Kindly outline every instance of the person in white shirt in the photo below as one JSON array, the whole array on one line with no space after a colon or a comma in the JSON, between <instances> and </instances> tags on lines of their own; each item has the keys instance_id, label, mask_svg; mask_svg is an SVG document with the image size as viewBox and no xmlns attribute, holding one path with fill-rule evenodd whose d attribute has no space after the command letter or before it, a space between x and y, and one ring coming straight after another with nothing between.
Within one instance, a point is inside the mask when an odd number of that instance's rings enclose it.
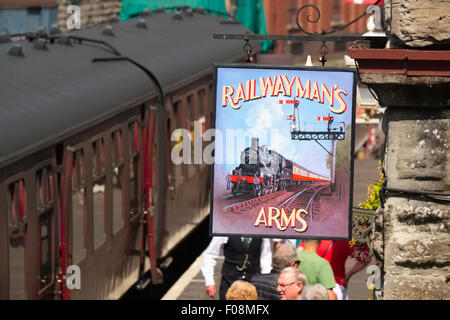
<instances>
[{"instance_id":1,"label":"person in white shirt","mask_svg":"<svg viewBox=\"0 0 450 320\"><path fill-rule=\"evenodd\" d=\"M271 245L269 239L253 238L247 238L236 236L228 237L213 237L206 251L201 270L203 276L205 281L206 291L209 297L214 297L216 291L216 287L214 279L214 268L223 245L225 259L223 265L219 296L221 300L225 300L225 294L232 283L237 280L244 280L249 281L254 274L259 273L270 273L271 269L272 257Z\"/></svg>"}]
</instances>

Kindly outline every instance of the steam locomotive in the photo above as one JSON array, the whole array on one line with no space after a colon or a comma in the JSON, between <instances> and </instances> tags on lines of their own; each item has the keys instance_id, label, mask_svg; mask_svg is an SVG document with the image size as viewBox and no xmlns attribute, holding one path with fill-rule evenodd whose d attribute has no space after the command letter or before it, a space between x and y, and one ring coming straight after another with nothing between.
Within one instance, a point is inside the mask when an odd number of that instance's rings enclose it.
<instances>
[{"instance_id":1,"label":"steam locomotive","mask_svg":"<svg viewBox=\"0 0 450 320\"><path fill-rule=\"evenodd\" d=\"M270 150L265 146L259 146L259 138L253 137L251 141L251 145L242 151L240 159L240 165L233 170L226 178L227 184L227 189L231 189L231 193L234 195L240 192L251 193L257 197L285 189L297 185L319 181L324 182L331 182L330 178L320 175L309 170L286 158L274 150Z\"/></svg>"}]
</instances>

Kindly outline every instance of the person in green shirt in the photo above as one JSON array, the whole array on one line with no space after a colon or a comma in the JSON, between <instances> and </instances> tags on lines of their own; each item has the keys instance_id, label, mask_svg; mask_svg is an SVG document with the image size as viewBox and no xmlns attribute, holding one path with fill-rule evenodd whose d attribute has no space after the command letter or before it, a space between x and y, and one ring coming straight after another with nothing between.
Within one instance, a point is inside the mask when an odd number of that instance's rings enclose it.
<instances>
[{"instance_id":1,"label":"person in green shirt","mask_svg":"<svg viewBox=\"0 0 450 320\"><path fill-rule=\"evenodd\" d=\"M317 252L320 242L319 240L303 240L303 250L298 252L298 256L300 261L298 268L306 275L308 285L312 285L319 283L324 286L327 290L328 294L330 300L337 300L336 294L332 290L336 285L333 272L331 266L327 260L319 256Z\"/></svg>"}]
</instances>

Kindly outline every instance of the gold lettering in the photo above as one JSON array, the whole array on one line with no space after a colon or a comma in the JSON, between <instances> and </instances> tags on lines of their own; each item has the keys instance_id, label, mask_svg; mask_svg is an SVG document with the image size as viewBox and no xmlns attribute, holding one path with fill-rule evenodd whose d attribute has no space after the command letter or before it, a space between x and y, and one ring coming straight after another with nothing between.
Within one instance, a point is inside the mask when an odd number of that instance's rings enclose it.
<instances>
[{"instance_id":1,"label":"gold lettering","mask_svg":"<svg viewBox=\"0 0 450 320\"><path fill-rule=\"evenodd\" d=\"M262 207L258 216L255 222L254 226L259 227L262 222L263 222L266 227L267 225L267 220L266 213L263 207Z\"/></svg>"},{"instance_id":2,"label":"gold lettering","mask_svg":"<svg viewBox=\"0 0 450 320\"><path fill-rule=\"evenodd\" d=\"M349 94L344 90L342 89L338 89L334 92L336 100L338 100L340 106L338 109L334 109L331 105L330 108L330 109L333 113L337 114L341 114L345 112L347 108L347 104L346 103L340 95L340 94L344 94L346 96Z\"/></svg>"},{"instance_id":3,"label":"gold lettering","mask_svg":"<svg viewBox=\"0 0 450 320\"><path fill-rule=\"evenodd\" d=\"M303 87L301 81L299 77L296 77L295 81L296 87L296 96L309 99L310 95L310 90L311 82L312 81L308 80L305 87Z\"/></svg>"},{"instance_id":4,"label":"gold lettering","mask_svg":"<svg viewBox=\"0 0 450 320\"><path fill-rule=\"evenodd\" d=\"M305 232L308 228L308 223L302 218L301 213L308 214L306 210L302 209L298 209L296 214L296 218L302 225L302 227L300 229L294 228L294 230L300 233L301 233Z\"/></svg>"}]
</instances>

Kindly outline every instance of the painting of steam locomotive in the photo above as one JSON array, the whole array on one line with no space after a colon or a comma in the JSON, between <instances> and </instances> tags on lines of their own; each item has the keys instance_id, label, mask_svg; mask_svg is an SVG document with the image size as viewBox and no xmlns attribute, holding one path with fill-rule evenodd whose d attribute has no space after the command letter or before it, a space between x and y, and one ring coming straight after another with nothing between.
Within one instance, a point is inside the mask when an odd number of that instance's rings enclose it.
<instances>
[{"instance_id":1,"label":"painting of steam locomotive","mask_svg":"<svg viewBox=\"0 0 450 320\"><path fill-rule=\"evenodd\" d=\"M247 147L241 154L241 163L230 174L226 176L227 190L231 190L231 194L235 195L239 193L250 193L255 197L265 195L291 187L313 181L331 182L330 178L313 172L286 158L274 150L270 150L265 146L259 146L259 138L253 137L251 141L251 146Z\"/></svg>"}]
</instances>

